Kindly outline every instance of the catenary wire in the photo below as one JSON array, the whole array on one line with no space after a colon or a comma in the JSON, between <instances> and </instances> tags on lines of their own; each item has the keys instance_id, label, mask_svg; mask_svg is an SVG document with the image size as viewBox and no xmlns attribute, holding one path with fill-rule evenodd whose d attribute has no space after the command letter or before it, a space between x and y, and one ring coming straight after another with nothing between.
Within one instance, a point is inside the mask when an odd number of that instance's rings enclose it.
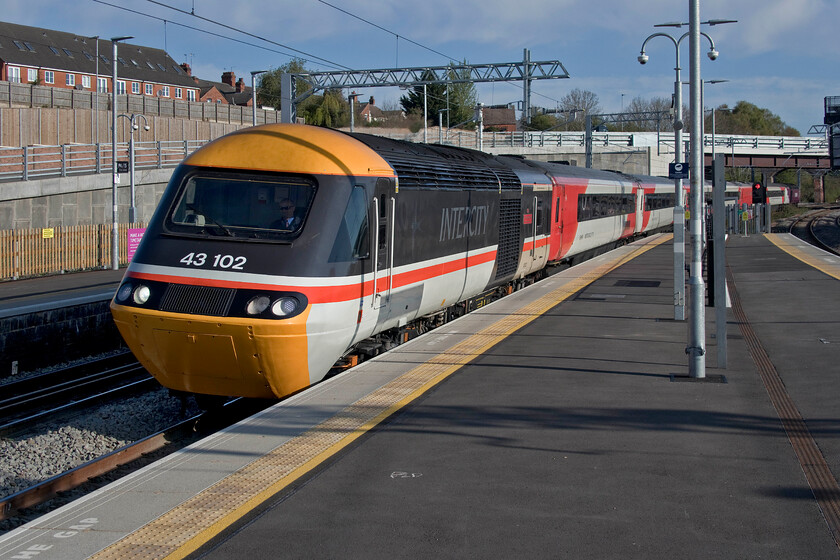
<instances>
[{"instance_id":1,"label":"catenary wire","mask_svg":"<svg viewBox=\"0 0 840 560\"><path fill-rule=\"evenodd\" d=\"M107 2L103 0L91 0L94 2L146 17L178 26L235 42L245 45L287 56L296 59L297 55L256 44L192 26L176 22L135 10ZM314 61L304 58L301 59L308 62L314 62Z\"/></svg>"},{"instance_id":2,"label":"catenary wire","mask_svg":"<svg viewBox=\"0 0 840 560\"><path fill-rule=\"evenodd\" d=\"M301 54L308 57L316 59L324 63L347 70L352 70L351 68L298 49L282 44L272 40L209 18L204 17L188 11L177 8L156 0L146 0L149 2L156 5L173 10L182 14L197 18L202 20L254 38Z\"/></svg>"}]
</instances>

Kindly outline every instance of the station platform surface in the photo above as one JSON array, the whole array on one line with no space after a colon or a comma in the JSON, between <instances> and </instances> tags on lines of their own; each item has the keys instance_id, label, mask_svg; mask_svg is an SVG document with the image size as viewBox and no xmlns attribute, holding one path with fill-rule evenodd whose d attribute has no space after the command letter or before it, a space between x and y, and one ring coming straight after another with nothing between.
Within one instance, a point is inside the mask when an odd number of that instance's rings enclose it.
<instances>
[{"instance_id":1,"label":"station platform surface","mask_svg":"<svg viewBox=\"0 0 840 560\"><path fill-rule=\"evenodd\" d=\"M727 368L717 368L713 308L706 308L706 381L687 380L688 321L673 321L673 249L668 237L656 236L576 266L459 319L278 404L251 418L0 537L0 560L11 558L383 558L454 557L623 558L838 558L840 554L840 431L838 367L840 360L840 260L785 235L730 237L727 247L732 307L728 315Z\"/></svg>"},{"instance_id":2,"label":"station platform surface","mask_svg":"<svg viewBox=\"0 0 840 560\"><path fill-rule=\"evenodd\" d=\"M109 269L23 279L0 282L0 318L21 315L49 310L57 308L110 300L118 287L126 269L122 268L118 270Z\"/></svg>"}]
</instances>

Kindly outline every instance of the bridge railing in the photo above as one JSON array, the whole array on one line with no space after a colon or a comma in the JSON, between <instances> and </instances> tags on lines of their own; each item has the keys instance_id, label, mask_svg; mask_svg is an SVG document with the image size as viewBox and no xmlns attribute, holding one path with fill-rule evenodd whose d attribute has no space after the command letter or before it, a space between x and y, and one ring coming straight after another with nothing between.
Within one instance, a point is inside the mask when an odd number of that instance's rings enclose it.
<instances>
[{"instance_id":1,"label":"bridge railing","mask_svg":"<svg viewBox=\"0 0 840 560\"><path fill-rule=\"evenodd\" d=\"M704 135L705 152L709 152L713 144L717 152L721 148L734 150L738 153L758 153L779 154L795 152L813 153L813 155L827 155L828 143L824 137L761 136L745 135L718 134L714 135L708 133ZM657 146L657 133L632 133L634 146ZM672 152L674 147L674 138L672 133L659 133L658 143L660 147ZM683 134L683 140L687 145L689 141L688 134Z\"/></svg>"},{"instance_id":2,"label":"bridge railing","mask_svg":"<svg viewBox=\"0 0 840 560\"><path fill-rule=\"evenodd\" d=\"M21 147L0 147L0 182L17 181L95 173L110 173L112 168L111 143L88 144L40 145ZM828 144L825 138L728 135L715 135L714 148L719 151L729 150L735 153L811 153L815 155L827 155ZM484 148L512 147L540 148L585 147L585 134L579 131L545 132L484 132L483 142ZM135 142L135 169L173 167L209 140L179 140ZM646 133L605 132L592 134L593 147L633 147L652 146L673 153L674 143L672 134ZM474 148L479 147L476 132L450 129L440 135L444 144ZM121 160L129 160L128 142L119 142L116 157ZM704 139L707 152L711 150L712 136L708 133ZM416 141L416 137L401 135L398 137ZM429 141L437 141L437 135L430 135Z\"/></svg>"}]
</instances>

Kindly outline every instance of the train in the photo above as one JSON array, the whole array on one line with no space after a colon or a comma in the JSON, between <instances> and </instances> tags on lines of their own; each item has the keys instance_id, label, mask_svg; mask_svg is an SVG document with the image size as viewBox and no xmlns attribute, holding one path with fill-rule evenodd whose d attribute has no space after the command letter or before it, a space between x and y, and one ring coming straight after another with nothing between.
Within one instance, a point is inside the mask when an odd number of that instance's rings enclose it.
<instances>
[{"instance_id":1,"label":"train","mask_svg":"<svg viewBox=\"0 0 840 560\"><path fill-rule=\"evenodd\" d=\"M220 138L192 153L176 168L110 306L117 327L137 359L164 387L188 393L275 399L290 395L321 380L348 356L376 352L431 327L448 316L513 290L545 275L551 267L610 246L673 227L674 181L659 177L626 174L530 160L514 156L496 156L457 147L414 143L299 124L268 124L241 130Z\"/></svg>"}]
</instances>

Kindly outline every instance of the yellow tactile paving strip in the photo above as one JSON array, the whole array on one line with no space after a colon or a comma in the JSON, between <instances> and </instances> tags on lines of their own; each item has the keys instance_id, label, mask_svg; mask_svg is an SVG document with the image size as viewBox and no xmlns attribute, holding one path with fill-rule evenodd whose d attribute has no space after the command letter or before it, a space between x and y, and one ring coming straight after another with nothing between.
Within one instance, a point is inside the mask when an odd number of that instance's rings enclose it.
<instances>
[{"instance_id":1,"label":"yellow tactile paving strip","mask_svg":"<svg viewBox=\"0 0 840 560\"><path fill-rule=\"evenodd\" d=\"M775 245L795 258L824 273L836 279L840 280L840 262L829 262L833 260L829 253L824 253L830 258L826 259L822 259L810 254L803 252L799 247L806 243L789 234L765 234L766 238Z\"/></svg>"},{"instance_id":2,"label":"yellow tactile paving strip","mask_svg":"<svg viewBox=\"0 0 840 560\"><path fill-rule=\"evenodd\" d=\"M609 260L527 305L489 325L480 331L359 400L336 415L252 462L90 558L96 559L170 559L183 558L199 548L250 511L315 467L500 341L606 274L647 251L669 240L672 236L664 235L633 247L630 251Z\"/></svg>"}]
</instances>

